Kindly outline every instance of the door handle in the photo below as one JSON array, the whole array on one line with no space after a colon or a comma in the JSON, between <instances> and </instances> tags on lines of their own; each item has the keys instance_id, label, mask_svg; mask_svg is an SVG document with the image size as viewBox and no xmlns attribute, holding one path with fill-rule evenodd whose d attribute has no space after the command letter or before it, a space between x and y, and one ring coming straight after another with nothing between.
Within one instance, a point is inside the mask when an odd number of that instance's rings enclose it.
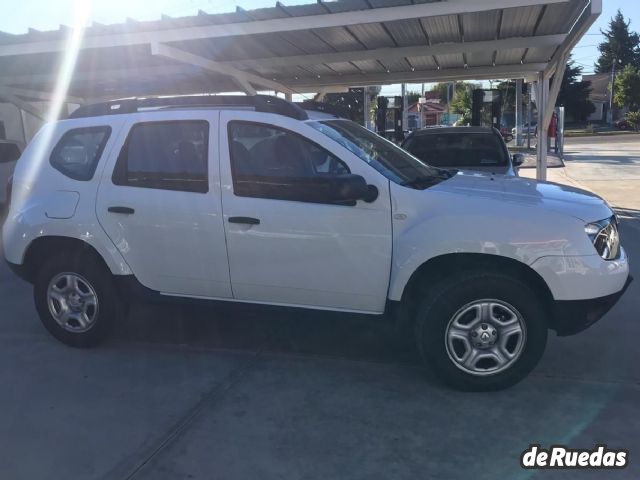
<instances>
[{"instance_id":1,"label":"door handle","mask_svg":"<svg viewBox=\"0 0 640 480\"><path fill-rule=\"evenodd\" d=\"M113 207L108 207L108 212L120 214L124 214L128 215L133 214L136 212L133 208L121 206L111 206Z\"/></svg>"},{"instance_id":2,"label":"door handle","mask_svg":"<svg viewBox=\"0 0 640 480\"><path fill-rule=\"evenodd\" d=\"M229 217L228 220L229 223L236 223L241 224L256 225L260 224L260 220L256 218L248 217L236 216L238 217Z\"/></svg>"}]
</instances>

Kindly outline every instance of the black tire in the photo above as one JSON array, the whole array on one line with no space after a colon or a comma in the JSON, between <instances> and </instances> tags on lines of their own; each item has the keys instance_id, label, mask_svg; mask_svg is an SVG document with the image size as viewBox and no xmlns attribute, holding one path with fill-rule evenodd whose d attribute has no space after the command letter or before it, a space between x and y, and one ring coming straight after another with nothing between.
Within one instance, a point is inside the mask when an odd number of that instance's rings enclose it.
<instances>
[{"instance_id":1,"label":"black tire","mask_svg":"<svg viewBox=\"0 0 640 480\"><path fill-rule=\"evenodd\" d=\"M546 344L548 328L546 320L546 312L541 300L531 288L513 275L494 273L471 272L450 277L434 287L420 305L417 312L416 325L416 337L419 350L424 361L443 382L456 389L466 391L492 391L504 389L515 384L524 378L536 366L544 351ZM467 372L449 356L446 335L450 322L463 306L482 299L494 299L512 306L520 315L525 326L525 339L520 351L520 356L503 370L493 374L478 375Z\"/></svg>"},{"instance_id":2,"label":"black tire","mask_svg":"<svg viewBox=\"0 0 640 480\"><path fill-rule=\"evenodd\" d=\"M104 265L93 255L85 253L76 254L61 254L47 260L37 273L34 285L34 300L40 318L45 327L56 339L69 346L81 348L86 348L96 346L107 338L111 330L112 324L122 318L126 310L118 295L112 280L112 275ZM94 320L88 330L77 332L63 328L55 319L50 310L48 303L48 291L50 283L57 275L68 272L80 276L93 288L98 300Z\"/></svg>"}]
</instances>

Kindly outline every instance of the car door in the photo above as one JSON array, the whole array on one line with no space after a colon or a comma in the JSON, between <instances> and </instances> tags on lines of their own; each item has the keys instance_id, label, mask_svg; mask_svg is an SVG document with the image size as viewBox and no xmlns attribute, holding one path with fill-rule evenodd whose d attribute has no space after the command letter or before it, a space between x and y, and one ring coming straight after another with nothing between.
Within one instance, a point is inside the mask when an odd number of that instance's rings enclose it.
<instances>
[{"instance_id":1,"label":"car door","mask_svg":"<svg viewBox=\"0 0 640 480\"><path fill-rule=\"evenodd\" d=\"M221 210L218 158L218 111L196 111L169 111L147 112L131 116L122 130L119 148L115 149L103 173L96 203L97 216L101 225L123 256L138 280L148 288L167 294L222 298L232 297Z\"/></svg>"},{"instance_id":2,"label":"car door","mask_svg":"<svg viewBox=\"0 0 640 480\"><path fill-rule=\"evenodd\" d=\"M374 313L383 313L387 296L392 250L391 213L388 180L337 143L302 122L284 116L246 111L222 111L220 125L222 200L231 276L234 298L245 301L292 305ZM369 203L359 201L353 205L302 201L288 194L298 191L296 181L308 186L313 175L340 175L346 173L359 174L379 191L377 199ZM277 186L287 184L286 190Z\"/></svg>"}]
</instances>

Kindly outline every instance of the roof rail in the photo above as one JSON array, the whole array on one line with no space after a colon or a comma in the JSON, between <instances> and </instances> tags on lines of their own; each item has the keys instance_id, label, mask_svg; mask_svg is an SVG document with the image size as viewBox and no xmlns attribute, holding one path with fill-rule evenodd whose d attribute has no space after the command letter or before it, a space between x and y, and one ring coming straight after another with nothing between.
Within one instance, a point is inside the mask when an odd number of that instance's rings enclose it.
<instances>
[{"instance_id":1,"label":"roof rail","mask_svg":"<svg viewBox=\"0 0 640 480\"><path fill-rule=\"evenodd\" d=\"M275 96L259 95L246 96L238 95L190 95L186 96L136 98L117 100L81 106L69 115L69 118L79 118L108 115L122 114L139 112L144 109L159 108L202 107L253 107L256 111L284 115L299 120L307 120L308 116L305 110L297 105Z\"/></svg>"},{"instance_id":2,"label":"roof rail","mask_svg":"<svg viewBox=\"0 0 640 480\"><path fill-rule=\"evenodd\" d=\"M325 113L339 117L347 119L353 120L353 116L351 111L345 106L336 105L323 102L319 102L311 100L305 100L297 104L303 109L310 111L316 111Z\"/></svg>"}]
</instances>

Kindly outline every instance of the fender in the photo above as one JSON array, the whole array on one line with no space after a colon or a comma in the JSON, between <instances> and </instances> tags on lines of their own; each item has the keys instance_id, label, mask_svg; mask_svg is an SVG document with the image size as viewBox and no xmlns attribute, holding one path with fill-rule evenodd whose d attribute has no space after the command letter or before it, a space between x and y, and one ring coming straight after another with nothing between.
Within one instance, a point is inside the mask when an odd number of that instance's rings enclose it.
<instances>
[{"instance_id":1,"label":"fender","mask_svg":"<svg viewBox=\"0 0 640 480\"><path fill-rule=\"evenodd\" d=\"M580 219L562 214L553 210L519 204L510 204L488 196L475 198L471 206L469 196L458 195L433 189L415 190L392 184L394 218L393 223L394 236L392 269L390 279L389 300L400 300L405 287L414 272L428 260L447 254L472 253L502 256L522 263L530 268L539 258L551 256L572 256L592 254L593 247L584 231L584 222Z\"/></svg>"}]
</instances>

